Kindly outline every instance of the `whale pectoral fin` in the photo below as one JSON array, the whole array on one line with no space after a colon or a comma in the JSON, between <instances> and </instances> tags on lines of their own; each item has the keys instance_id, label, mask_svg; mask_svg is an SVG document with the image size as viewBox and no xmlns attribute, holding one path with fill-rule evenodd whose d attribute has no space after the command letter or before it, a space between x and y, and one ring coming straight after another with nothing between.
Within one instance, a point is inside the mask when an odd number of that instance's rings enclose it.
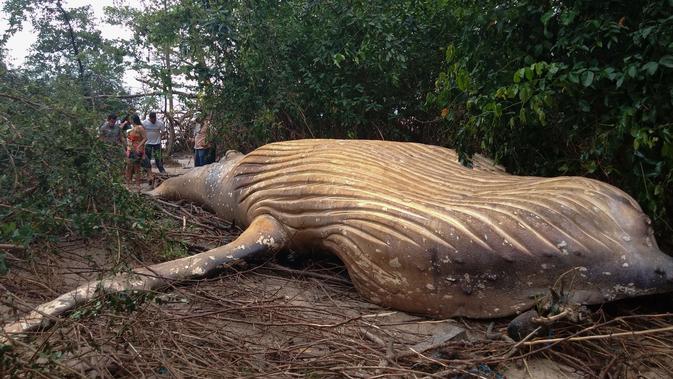
<instances>
[{"instance_id":1,"label":"whale pectoral fin","mask_svg":"<svg viewBox=\"0 0 673 379\"><path fill-rule=\"evenodd\" d=\"M207 251L190 257L194 262L190 262L189 267L185 267L185 272L186 278L190 276L197 277L205 275L209 272L221 265L231 264L248 257L252 258L264 254L273 254L286 247L289 241L288 236L283 225L271 216L265 215L256 218L244 232L236 239L230 243ZM180 263L176 260L163 263L168 266L168 270L182 270Z\"/></svg>"},{"instance_id":2,"label":"whale pectoral fin","mask_svg":"<svg viewBox=\"0 0 673 379\"><path fill-rule=\"evenodd\" d=\"M272 254L286 247L289 239L284 227L274 218L270 216L260 216L253 220L249 227L236 239L228 244L191 256L136 269L129 273L121 274L97 281L92 281L37 307L27 315L14 322L4 326L0 335L0 344L13 334L22 333L34 330L47 323L51 317L59 316L81 304L91 300L101 293L115 293L124 291L143 290L155 290L166 286L172 282L203 277L222 265L231 264L248 257L254 257L263 254Z\"/></svg>"}]
</instances>

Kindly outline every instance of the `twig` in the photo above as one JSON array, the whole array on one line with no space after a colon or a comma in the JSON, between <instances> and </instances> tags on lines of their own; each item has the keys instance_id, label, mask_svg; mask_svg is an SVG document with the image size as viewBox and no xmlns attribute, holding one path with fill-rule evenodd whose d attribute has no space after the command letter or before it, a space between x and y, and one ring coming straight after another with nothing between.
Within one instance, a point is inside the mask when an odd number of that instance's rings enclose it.
<instances>
[{"instance_id":1,"label":"twig","mask_svg":"<svg viewBox=\"0 0 673 379\"><path fill-rule=\"evenodd\" d=\"M625 337L658 333L669 331L673 331L673 325L668 327L659 328L637 331L605 334L599 335L576 337L555 338L551 339L537 340L524 343L524 345L528 346L560 342L572 342L593 340L610 338Z\"/></svg>"},{"instance_id":2,"label":"twig","mask_svg":"<svg viewBox=\"0 0 673 379\"><path fill-rule=\"evenodd\" d=\"M560 313L556 315L549 317L534 317L530 320L535 324L547 326L552 324L559 320L563 319L564 318L570 313L570 309L565 309Z\"/></svg>"},{"instance_id":3,"label":"twig","mask_svg":"<svg viewBox=\"0 0 673 379\"><path fill-rule=\"evenodd\" d=\"M24 246L17 245L11 244L0 244L0 250L3 250L17 252L23 252L27 250L28 249Z\"/></svg>"},{"instance_id":4,"label":"twig","mask_svg":"<svg viewBox=\"0 0 673 379\"><path fill-rule=\"evenodd\" d=\"M302 276L312 277L321 279L326 280L337 282L345 285L352 286L352 283L350 281L337 277L329 275L321 274L305 270L298 270L292 269L273 263L267 263L265 267L280 271L282 271Z\"/></svg>"}]
</instances>

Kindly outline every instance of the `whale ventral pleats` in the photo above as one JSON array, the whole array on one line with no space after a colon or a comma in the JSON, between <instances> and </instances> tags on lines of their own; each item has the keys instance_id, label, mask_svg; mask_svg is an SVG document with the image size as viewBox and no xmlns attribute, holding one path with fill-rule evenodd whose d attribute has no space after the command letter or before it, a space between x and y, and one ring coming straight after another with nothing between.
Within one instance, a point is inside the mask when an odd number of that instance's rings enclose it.
<instances>
[{"instance_id":1,"label":"whale ventral pleats","mask_svg":"<svg viewBox=\"0 0 673 379\"><path fill-rule=\"evenodd\" d=\"M505 315L530 305L529 294L543 291L556 277L575 267L595 267L586 276L598 277L584 283L593 298L603 298L602 288L638 275L649 270L646 292L660 291L661 284L648 266L653 257L664 259L650 235L646 217L635 201L622 191L599 181L578 177L541 178L509 175L486 158L478 157L473 168L464 167L453 150L429 145L381 141L331 140L298 140L268 144L245 156L236 167L232 181L242 217L249 220L263 214L272 215L294 233L293 245L318 247L333 252L344 261L360 292L382 304L406 310L445 315L464 315L478 317ZM485 272L498 273L501 269L512 273L512 278L496 274L498 285L474 286L464 275L475 277ZM395 294L415 293L417 307ZM461 288L443 285L448 277L460 278ZM467 301L465 296L491 300ZM495 304L486 312L484 302ZM603 272L615 273L611 278L598 273Z\"/></svg>"}]
</instances>

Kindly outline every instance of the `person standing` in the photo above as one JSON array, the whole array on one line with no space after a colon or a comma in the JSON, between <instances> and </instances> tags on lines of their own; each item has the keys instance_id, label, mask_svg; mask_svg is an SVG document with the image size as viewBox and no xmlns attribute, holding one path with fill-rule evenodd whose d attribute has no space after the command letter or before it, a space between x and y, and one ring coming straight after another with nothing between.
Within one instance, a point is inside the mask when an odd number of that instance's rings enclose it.
<instances>
[{"instance_id":1,"label":"person standing","mask_svg":"<svg viewBox=\"0 0 673 379\"><path fill-rule=\"evenodd\" d=\"M156 112L150 112L148 119L144 120L142 124L147 134L147 141L145 145L145 157L143 163L143 165L148 172L149 176L152 177L151 172L152 168L150 163L153 156L157 167L160 173L164 173L166 172L163 166L161 139L166 132L166 128L164 122L157 119Z\"/></svg>"},{"instance_id":2,"label":"person standing","mask_svg":"<svg viewBox=\"0 0 673 379\"><path fill-rule=\"evenodd\" d=\"M132 127L127 134L127 146L126 150L127 164L125 175L126 183L130 188L134 175L135 175L137 190L140 193L140 171L141 163L145 154L145 147L147 139L147 134L140 120L139 116L135 115L131 116L132 122Z\"/></svg>"},{"instance_id":3,"label":"person standing","mask_svg":"<svg viewBox=\"0 0 673 379\"><path fill-rule=\"evenodd\" d=\"M203 119L197 121L194 131L194 166L197 167L202 166L206 164L212 163L209 158L210 154L211 147L208 138L208 129L209 129L207 120Z\"/></svg>"},{"instance_id":4,"label":"person standing","mask_svg":"<svg viewBox=\"0 0 673 379\"><path fill-rule=\"evenodd\" d=\"M119 146L123 146L124 142L124 136L118 123L116 114L112 113L107 116L107 120L100 126L98 132L99 140L110 144Z\"/></svg>"}]
</instances>

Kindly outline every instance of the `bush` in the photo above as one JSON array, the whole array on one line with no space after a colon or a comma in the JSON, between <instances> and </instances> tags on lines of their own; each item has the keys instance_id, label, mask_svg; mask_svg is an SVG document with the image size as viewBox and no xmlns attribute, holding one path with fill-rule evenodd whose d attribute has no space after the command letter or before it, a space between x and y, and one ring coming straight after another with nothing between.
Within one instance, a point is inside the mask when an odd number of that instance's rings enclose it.
<instances>
[{"instance_id":1,"label":"bush","mask_svg":"<svg viewBox=\"0 0 673 379\"><path fill-rule=\"evenodd\" d=\"M25 245L42 240L54 240L64 236L85 237L110 233L142 222L145 212L140 198L129 193L122 184L121 172L124 162L122 150L115 151L97 140L96 127L100 125L100 115L86 111L84 100L80 95L58 89L70 87L65 83L56 81L47 83L31 81L17 73L3 72L0 88L0 239L14 244Z\"/></svg>"},{"instance_id":2,"label":"bush","mask_svg":"<svg viewBox=\"0 0 673 379\"><path fill-rule=\"evenodd\" d=\"M653 218L660 236L672 236L673 130L673 31L672 1L623 1L562 1L494 1L457 9L456 18L461 20L461 29L446 51L446 68L437 78L436 91L428 95L428 104L438 107L463 157L480 150L494 157L514 173L541 175L587 175L612 183L633 195Z\"/></svg>"}]
</instances>

